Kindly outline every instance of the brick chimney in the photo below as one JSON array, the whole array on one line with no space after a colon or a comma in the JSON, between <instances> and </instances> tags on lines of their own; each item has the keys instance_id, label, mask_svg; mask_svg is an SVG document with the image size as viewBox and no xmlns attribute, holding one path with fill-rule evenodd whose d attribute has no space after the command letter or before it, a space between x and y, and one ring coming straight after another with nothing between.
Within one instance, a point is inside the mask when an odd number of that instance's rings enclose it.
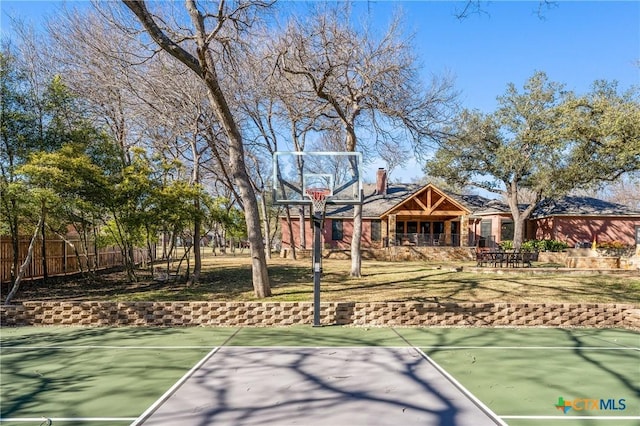
<instances>
[{"instance_id":1,"label":"brick chimney","mask_svg":"<svg viewBox=\"0 0 640 426\"><path fill-rule=\"evenodd\" d=\"M387 191L387 173L385 169L380 167L377 171L376 182L376 195L386 195Z\"/></svg>"}]
</instances>

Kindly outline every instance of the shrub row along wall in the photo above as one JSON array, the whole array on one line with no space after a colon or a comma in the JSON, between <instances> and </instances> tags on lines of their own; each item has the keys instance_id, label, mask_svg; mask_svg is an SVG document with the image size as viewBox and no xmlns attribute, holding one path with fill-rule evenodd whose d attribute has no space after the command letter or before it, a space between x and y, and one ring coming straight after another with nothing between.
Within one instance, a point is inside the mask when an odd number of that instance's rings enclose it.
<instances>
[{"instance_id":1,"label":"shrub row along wall","mask_svg":"<svg viewBox=\"0 0 640 426\"><path fill-rule=\"evenodd\" d=\"M50 325L121 326L281 326L313 323L313 304L303 302L88 302L27 302L17 305L0 306L0 322L1 326ZM369 326L515 326L598 327L640 329L640 309L632 305L612 304L528 304L482 303L441 304L431 303L349 303L332 302L320 304L322 324Z\"/></svg>"}]
</instances>

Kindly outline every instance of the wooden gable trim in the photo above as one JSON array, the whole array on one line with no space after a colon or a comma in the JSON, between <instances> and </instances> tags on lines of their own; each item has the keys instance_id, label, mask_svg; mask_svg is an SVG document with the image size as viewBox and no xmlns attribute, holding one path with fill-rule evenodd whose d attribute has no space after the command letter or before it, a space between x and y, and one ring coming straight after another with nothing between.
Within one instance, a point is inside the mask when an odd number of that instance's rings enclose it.
<instances>
[{"instance_id":1,"label":"wooden gable trim","mask_svg":"<svg viewBox=\"0 0 640 426\"><path fill-rule=\"evenodd\" d=\"M392 214L396 214L418 216L440 215L444 214L448 215L469 214L472 212L431 184L427 185L398 204L384 212L380 217L384 218ZM436 210L443 202L447 201L460 210L455 212L450 210L439 212ZM422 210L407 209L406 204L413 200ZM435 191L441 198L432 204L433 197L432 196ZM420 198L426 191L426 205Z\"/></svg>"}]
</instances>

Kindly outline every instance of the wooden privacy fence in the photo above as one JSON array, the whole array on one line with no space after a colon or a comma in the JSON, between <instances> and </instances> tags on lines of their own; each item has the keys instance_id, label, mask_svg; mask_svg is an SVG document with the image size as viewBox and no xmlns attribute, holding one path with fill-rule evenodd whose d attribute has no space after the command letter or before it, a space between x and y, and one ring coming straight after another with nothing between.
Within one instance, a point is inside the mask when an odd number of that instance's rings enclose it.
<instances>
[{"instance_id":1,"label":"wooden privacy fence","mask_svg":"<svg viewBox=\"0 0 640 426\"><path fill-rule=\"evenodd\" d=\"M74 248L68 243L58 237L46 238L45 245L47 275L51 276L73 274L81 271L80 265L83 271L88 270L88 264L95 265L96 269L102 269L124 265L124 259L119 248L115 246L100 248L96 252L94 244L90 243L89 252L85 254L83 245L79 239L70 239L69 242L74 245L80 254L79 258ZM0 283L11 282L11 270L13 262L11 237L1 236L0 241ZM44 277L43 250L42 240L38 239L34 246L33 256L24 278L40 278ZM30 237L21 237L19 241L18 255L19 267L26 258L30 241ZM148 249L134 249L134 263L141 263L146 259Z\"/></svg>"}]
</instances>

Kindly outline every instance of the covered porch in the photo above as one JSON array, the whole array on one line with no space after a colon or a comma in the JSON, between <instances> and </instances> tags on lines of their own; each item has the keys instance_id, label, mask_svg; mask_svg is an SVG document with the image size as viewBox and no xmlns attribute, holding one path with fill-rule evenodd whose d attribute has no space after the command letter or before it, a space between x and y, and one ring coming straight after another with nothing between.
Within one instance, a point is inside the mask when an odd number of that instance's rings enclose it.
<instances>
[{"instance_id":1,"label":"covered porch","mask_svg":"<svg viewBox=\"0 0 640 426\"><path fill-rule=\"evenodd\" d=\"M386 246L443 247L463 247L469 245L469 216L471 212L455 200L430 184L381 216L383 232Z\"/></svg>"}]
</instances>

